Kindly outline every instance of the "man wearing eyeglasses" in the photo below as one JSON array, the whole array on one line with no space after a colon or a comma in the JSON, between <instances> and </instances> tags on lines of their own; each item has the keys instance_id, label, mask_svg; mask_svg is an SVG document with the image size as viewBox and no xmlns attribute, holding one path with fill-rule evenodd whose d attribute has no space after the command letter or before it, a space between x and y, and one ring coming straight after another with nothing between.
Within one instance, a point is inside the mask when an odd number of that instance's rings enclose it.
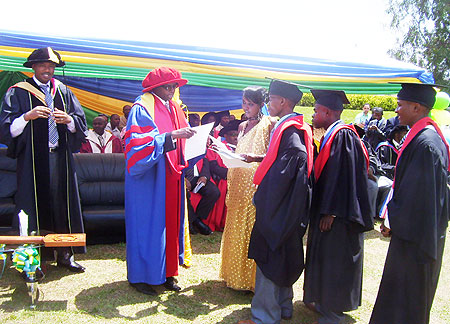
<instances>
[{"instance_id":1,"label":"man wearing eyeglasses","mask_svg":"<svg viewBox=\"0 0 450 324\"><path fill-rule=\"evenodd\" d=\"M143 93L135 102L129 114L124 138L125 142L126 167L125 178L125 201L128 281L139 292L150 295L157 294L152 286L163 284L166 289L174 291L181 290L174 278L178 273L178 265L183 263L184 241L184 214L185 206L183 169L188 165L184 160L184 148L186 139L194 135L195 131L189 127L184 114L179 105L172 99L177 88L186 84L187 80L182 78L180 72L173 68L161 67L151 71L143 81Z\"/></svg>"}]
</instances>

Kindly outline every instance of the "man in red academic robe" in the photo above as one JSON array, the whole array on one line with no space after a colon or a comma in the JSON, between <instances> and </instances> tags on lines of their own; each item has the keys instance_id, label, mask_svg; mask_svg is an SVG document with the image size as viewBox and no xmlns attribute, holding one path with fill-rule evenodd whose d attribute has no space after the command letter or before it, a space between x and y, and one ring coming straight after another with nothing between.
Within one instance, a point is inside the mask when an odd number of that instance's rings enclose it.
<instances>
[{"instance_id":1,"label":"man in red academic robe","mask_svg":"<svg viewBox=\"0 0 450 324\"><path fill-rule=\"evenodd\" d=\"M187 83L178 70L162 67L151 71L143 81L143 94L135 101L129 115L124 139L126 160L125 183L125 205L128 282L141 293L152 295L157 294L151 286L163 284L166 289L177 291L181 289L173 278L178 275L178 265L183 263L184 253L184 223L185 195L183 169L187 166L184 160L185 139L194 135L195 131L189 127L184 114L180 107L172 98L176 89Z\"/></svg>"}]
</instances>

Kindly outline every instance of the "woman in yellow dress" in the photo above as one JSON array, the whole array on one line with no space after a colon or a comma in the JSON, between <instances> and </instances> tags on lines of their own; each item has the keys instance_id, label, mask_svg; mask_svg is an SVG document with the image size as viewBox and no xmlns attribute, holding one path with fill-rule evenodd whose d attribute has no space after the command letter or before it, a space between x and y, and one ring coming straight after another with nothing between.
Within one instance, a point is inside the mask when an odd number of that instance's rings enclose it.
<instances>
[{"instance_id":1,"label":"woman in yellow dress","mask_svg":"<svg viewBox=\"0 0 450 324\"><path fill-rule=\"evenodd\" d=\"M227 180L228 184L226 201L227 215L221 245L221 261L220 276L226 283L228 287L238 290L249 290L254 291L256 266L254 260L248 258L248 249L251 233L255 220L255 208L251 202L256 189L253 183L253 178L259 163L254 161L261 161L267 150L271 131L276 121L268 116L263 116L261 110L268 98L266 88L252 86L244 89L242 107L248 120L239 125L238 141L235 153L243 155L247 162L252 162L249 168L232 168L228 170Z\"/></svg>"}]
</instances>

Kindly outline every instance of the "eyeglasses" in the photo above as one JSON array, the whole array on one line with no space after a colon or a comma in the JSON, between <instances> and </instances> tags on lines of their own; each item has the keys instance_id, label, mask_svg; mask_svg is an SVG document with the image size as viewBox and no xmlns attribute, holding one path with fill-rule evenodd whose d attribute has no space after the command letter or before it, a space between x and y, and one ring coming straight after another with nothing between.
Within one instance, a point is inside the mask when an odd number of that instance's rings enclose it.
<instances>
[{"instance_id":1,"label":"eyeglasses","mask_svg":"<svg viewBox=\"0 0 450 324\"><path fill-rule=\"evenodd\" d=\"M178 86L178 84L176 83L174 84L170 84L162 85L161 87L165 89L166 91L175 90Z\"/></svg>"}]
</instances>

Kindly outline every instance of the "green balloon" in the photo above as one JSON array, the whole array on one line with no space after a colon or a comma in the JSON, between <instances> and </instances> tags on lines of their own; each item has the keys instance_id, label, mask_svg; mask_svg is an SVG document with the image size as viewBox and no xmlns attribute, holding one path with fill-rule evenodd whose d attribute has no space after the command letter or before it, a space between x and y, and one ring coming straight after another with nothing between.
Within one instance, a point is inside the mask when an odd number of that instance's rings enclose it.
<instances>
[{"instance_id":1,"label":"green balloon","mask_svg":"<svg viewBox=\"0 0 450 324\"><path fill-rule=\"evenodd\" d=\"M439 110L443 110L449 107L450 101L450 96L446 93L441 91L436 94L436 99L433 109Z\"/></svg>"}]
</instances>

